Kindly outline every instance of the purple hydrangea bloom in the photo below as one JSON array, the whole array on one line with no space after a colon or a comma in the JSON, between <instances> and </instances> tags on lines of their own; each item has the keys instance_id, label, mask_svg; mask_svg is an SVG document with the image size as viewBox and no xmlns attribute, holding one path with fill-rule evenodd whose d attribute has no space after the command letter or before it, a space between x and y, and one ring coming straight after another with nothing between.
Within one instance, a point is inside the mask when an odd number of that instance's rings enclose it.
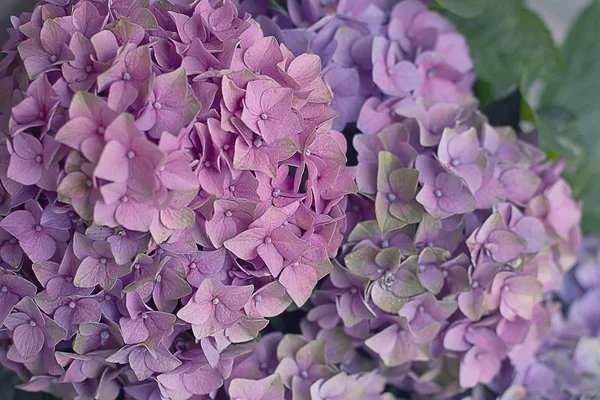
<instances>
[{"instance_id":1,"label":"purple hydrangea bloom","mask_svg":"<svg viewBox=\"0 0 600 400\"><path fill-rule=\"evenodd\" d=\"M227 389L234 365L249 356L248 342L294 302L301 307L332 268L330 257L336 255L346 229L345 211L346 195L356 192L355 168L345 166L346 141L342 134L332 129L336 115L320 56L313 54L294 54L232 1L53 0L39 3L32 12L12 19L11 40L4 48L9 55L0 65L0 78L13 95L0 112L3 137L0 149L0 276L2 364L19 371L26 381L23 390L52 392L65 398L115 399L123 387L132 398L210 398ZM284 387L272 364L264 382L255 383L242 376L230 388L236 396L283 397Z\"/></svg>"}]
</instances>

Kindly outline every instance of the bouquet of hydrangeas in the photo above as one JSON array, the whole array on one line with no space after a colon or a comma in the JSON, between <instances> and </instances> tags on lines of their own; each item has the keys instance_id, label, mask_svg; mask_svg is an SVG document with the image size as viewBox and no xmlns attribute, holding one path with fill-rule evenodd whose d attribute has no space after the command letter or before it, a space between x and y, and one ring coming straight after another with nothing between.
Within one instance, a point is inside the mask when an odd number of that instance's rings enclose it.
<instances>
[{"instance_id":1,"label":"bouquet of hydrangeas","mask_svg":"<svg viewBox=\"0 0 600 400\"><path fill-rule=\"evenodd\" d=\"M597 384L598 368L588 354L596 339L579 339L575 353L545 340L552 319L552 332L565 328L552 297L578 259L581 209L561 175L564 166L506 127L491 127L471 91L474 78L467 42L450 21L420 1L340 1L288 0L287 11L267 0L45 0L31 12L14 18L0 67L0 203L0 362L23 378L22 390L50 392L62 398L131 399L390 400L404 394L431 399L460 398L482 384L506 396L540 386L528 377L573 356L586 374L571 392ZM587 293L570 308L578 324L591 306ZM346 153L357 154L357 166L348 166ZM576 274L597 274L580 266Z\"/></svg>"}]
</instances>

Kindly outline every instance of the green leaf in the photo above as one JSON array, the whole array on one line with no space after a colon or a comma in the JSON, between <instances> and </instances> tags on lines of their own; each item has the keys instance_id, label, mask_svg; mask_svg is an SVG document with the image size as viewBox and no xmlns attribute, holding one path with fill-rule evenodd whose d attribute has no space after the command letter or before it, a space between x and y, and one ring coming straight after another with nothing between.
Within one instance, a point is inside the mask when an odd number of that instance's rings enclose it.
<instances>
[{"instance_id":1,"label":"green leaf","mask_svg":"<svg viewBox=\"0 0 600 400\"><path fill-rule=\"evenodd\" d=\"M481 15L484 11L486 0L438 0L437 3L441 6L454 14L462 17L469 18L475 17Z\"/></svg>"},{"instance_id":2,"label":"green leaf","mask_svg":"<svg viewBox=\"0 0 600 400\"><path fill-rule=\"evenodd\" d=\"M521 0L486 1L486 6L482 14L474 18L469 19L456 16L450 16L460 31L466 36L475 64L475 70L479 77L495 86L508 87L512 85L517 86L521 81L521 77L530 69L539 67L540 76L537 78L552 79L563 74L563 67L560 54L556 48L550 33L540 18L524 6Z\"/></svg>"},{"instance_id":3,"label":"green leaf","mask_svg":"<svg viewBox=\"0 0 600 400\"><path fill-rule=\"evenodd\" d=\"M580 15L573 25L562 48L562 56L566 63L567 74L566 79L554 80L550 82L543 96L543 105L553 104L560 106L576 114L581 114L592 109L597 109L600 104L600 59L600 42L598 38L598 23L600 19L600 0L594 0Z\"/></svg>"}]
</instances>

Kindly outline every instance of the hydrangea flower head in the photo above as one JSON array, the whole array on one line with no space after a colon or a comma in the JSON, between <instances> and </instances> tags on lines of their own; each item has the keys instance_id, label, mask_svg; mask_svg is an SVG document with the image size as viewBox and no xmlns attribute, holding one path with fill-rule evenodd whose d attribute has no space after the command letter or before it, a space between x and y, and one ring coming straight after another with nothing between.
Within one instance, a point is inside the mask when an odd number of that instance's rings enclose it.
<instances>
[{"instance_id":1,"label":"hydrangea flower head","mask_svg":"<svg viewBox=\"0 0 600 400\"><path fill-rule=\"evenodd\" d=\"M115 399L123 387L131 398L214 396L232 374L233 365L248 356L248 343L293 302L301 307L332 267L329 257L335 256L345 230L345 197L356 190L354 168L346 167L346 139L331 127L336 114L319 55L294 54L231 1L200 1L81 0L40 2L32 12L13 19L12 40L5 48L10 56L1 64L0 77L10 90L11 99L1 111L1 154L0 285L3 363L26 378L26 391L49 391L64 397ZM242 377L228 385L236 397L282 398L284 379L270 373L263 381L249 382ZM321 396L327 396L329 385L324 381Z\"/></svg>"}]
</instances>

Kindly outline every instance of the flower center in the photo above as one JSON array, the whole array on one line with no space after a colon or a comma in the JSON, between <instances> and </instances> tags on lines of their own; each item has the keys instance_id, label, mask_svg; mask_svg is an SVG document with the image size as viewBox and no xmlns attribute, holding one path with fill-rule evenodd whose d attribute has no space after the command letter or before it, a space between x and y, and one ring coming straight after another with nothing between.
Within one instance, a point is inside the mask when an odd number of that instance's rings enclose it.
<instances>
[{"instance_id":1,"label":"flower center","mask_svg":"<svg viewBox=\"0 0 600 400\"><path fill-rule=\"evenodd\" d=\"M209 161L205 161L204 166L208 168L209 167L211 167L211 162Z\"/></svg>"},{"instance_id":2,"label":"flower center","mask_svg":"<svg viewBox=\"0 0 600 400\"><path fill-rule=\"evenodd\" d=\"M39 119L43 119L41 120L45 119L46 115L43 111L39 111L41 112L38 114Z\"/></svg>"},{"instance_id":3,"label":"flower center","mask_svg":"<svg viewBox=\"0 0 600 400\"><path fill-rule=\"evenodd\" d=\"M148 318L148 314L147 312L143 312L141 315L142 319L146 319Z\"/></svg>"},{"instance_id":4,"label":"flower center","mask_svg":"<svg viewBox=\"0 0 600 400\"><path fill-rule=\"evenodd\" d=\"M42 231L42 226L38 224L35 226L35 231L38 232Z\"/></svg>"},{"instance_id":5,"label":"flower center","mask_svg":"<svg viewBox=\"0 0 600 400\"><path fill-rule=\"evenodd\" d=\"M388 75L391 75L393 72L392 68L387 68L386 71Z\"/></svg>"},{"instance_id":6,"label":"flower center","mask_svg":"<svg viewBox=\"0 0 600 400\"><path fill-rule=\"evenodd\" d=\"M161 275L158 275L155 280L156 280L157 283L159 283L163 280L162 279Z\"/></svg>"},{"instance_id":7,"label":"flower center","mask_svg":"<svg viewBox=\"0 0 600 400\"><path fill-rule=\"evenodd\" d=\"M230 187L229 185L229 189L231 192L235 192L236 188L235 186L231 185Z\"/></svg>"},{"instance_id":8,"label":"flower center","mask_svg":"<svg viewBox=\"0 0 600 400\"><path fill-rule=\"evenodd\" d=\"M260 116L261 119L264 120L268 119L268 115L266 113L262 113Z\"/></svg>"},{"instance_id":9,"label":"flower center","mask_svg":"<svg viewBox=\"0 0 600 400\"><path fill-rule=\"evenodd\" d=\"M223 146L223 150L228 151L230 149L230 145L229 144L226 144Z\"/></svg>"},{"instance_id":10,"label":"flower center","mask_svg":"<svg viewBox=\"0 0 600 400\"><path fill-rule=\"evenodd\" d=\"M480 285L478 281L473 281L472 283L472 287L474 288L478 288Z\"/></svg>"},{"instance_id":11,"label":"flower center","mask_svg":"<svg viewBox=\"0 0 600 400\"><path fill-rule=\"evenodd\" d=\"M136 155L135 152L131 151L130 150L127 154L127 156L129 159L133 159Z\"/></svg>"},{"instance_id":12,"label":"flower center","mask_svg":"<svg viewBox=\"0 0 600 400\"><path fill-rule=\"evenodd\" d=\"M17 239L13 237L14 238L12 238L9 240L10 244L15 244L17 243Z\"/></svg>"},{"instance_id":13,"label":"flower center","mask_svg":"<svg viewBox=\"0 0 600 400\"><path fill-rule=\"evenodd\" d=\"M122 196L120 200L123 204L124 203L128 202L128 200L127 196Z\"/></svg>"},{"instance_id":14,"label":"flower center","mask_svg":"<svg viewBox=\"0 0 600 400\"><path fill-rule=\"evenodd\" d=\"M260 148L262 145L263 144L262 139L258 138L259 139L255 139L253 143L255 147Z\"/></svg>"},{"instance_id":15,"label":"flower center","mask_svg":"<svg viewBox=\"0 0 600 400\"><path fill-rule=\"evenodd\" d=\"M424 308L421 304L419 307L418 305L417 311L422 313L423 311L424 313Z\"/></svg>"},{"instance_id":16,"label":"flower center","mask_svg":"<svg viewBox=\"0 0 600 400\"><path fill-rule=\"evenodd\" d=\"M459 160L455 159L454 158L451 162L451 165L455 167L459 165L460 164Z\"/></svg>"},{"instance_id":17,"label":"flower center","mask_svg":"<svg viewBox=\"0 0 600 400\"><path fill-rule=\"evenodd\" d=\"M431 78L435 76L435 70L431 69L433 70L429 70L427 74L428 77Z\"/></svg>"},{"instance_id":18,"label":"flower center","mask_svg":"<svg viewBox=\"0 0 600 400\"><path fill-rule=\"evenodd\" d=\"M508 285L504 285L502 288L503 291L506 292L510 291L510 287Z\"/></svg>"},{"instance_id":19,"label":"flower center","mask_svg":"<svg viewBox=\"0 0 600 400\"><path fill-rule=\"evenodd\" d=\"M52 54L49 58L49 61L53 63L57 61L57 56L53 55Z\"/></svg>"},{"instance_id":20,"label":"flower center","mask_svg":"<svg viewBox=\"0 0 600 400\"><path fill-rule=\"evenodd\" d=\"M262 301L262 299L261 295L257 295L256 297L255 295L255 302L257 302L257 303Z\"/></svg>"},{"instance_id":21,"label":"flower center","mask_svg":"<svg viewBox=\"0 0 600 400\"><path fill-rule=\"evenodd\" d=\"M154 108L158 110L160 110L162 108L162 104L159 102L155 102L154 104Z\"/></svg>"},{"instance_id":22,"label":"flower center","mask_svg":"<svg viewBox=\"0 0 600 400\"><path fill-rule=\"evenodd\" d=\"M42 157L39 155L35 157L36 164L37 162L38 164L42 162Z\"/></svg>"},{"instance_id":23,"label":"flower center","mask_svg":"<svg viewBox=\"0 0 600 400\"><path fill-rule=\"evenodd\" d=\"M29 324L31 327L35 327L37 324L34 320L30 320L29 323Z\"/></svg>"},{"instance_id":24,"label":"flower center","mask_svg":"<svg viewBox=\"0 0 600 400\"><path fill-rule=\"evenodd\" d=\"M67 282L70 283L73 281L73 278L69 276L65 278L66 283Z\"/></svg>"},{"instance_id":25,"label":"flower center","mask_svg":"<svg viewBox=\"0 0 600 400\"><path fill-rule=\"evenodd\" d=\"M280 194L280 189L274 189L272 193L273 198L274 197L278 197Z\"/></svg>"},{"instance_id":26,"label":"flower center","mask_svg":"<svg viewBox=\"0 0 600 400\"><path fill-rule=\"evenodd\" d=\"M71 301L68 306L70 307L68 308L74 309L76 307L76 303L72 301Z\"/></svg>"},{"instance_id":27,"label":"flower center","mask_svg":"<svg viewBox=\"0 0 600 400\"><path fill-rule=\"evenodd\" d=\"M107 262L107 258L103 257L101 258L99 259L101 260L99 260L101 264L106 264Z\"/></svg>"},{"instance_id":28,"label":"flower center","mask_svg":"<svg viewBox=\"0 0 600 400\"><path fill-rule=\"evenodd\" d=\"M123 80L128 81L131 79L131 75L127 72L126 71L123 75Z\"/></svg>"},{"instance_id":29,"label":"flower center","mask_svg":"<svg viewBox=\"0 0 600 400\"><path fill-rule=\"evenodd\" d=\"M395 201L397 198L397 196L393 193L388 193L386 196L389 201Z\"/></svg>"},{"instance_id":30,"label":"flower center","mask_svg":"<svg viewBox=\"0 0 600 400\"><path fill-rule=\"evenodd\" d=\"M269 236L267 236L266 238L265 236L264 243L268 244L272 243L272 238Z\"/></svg>"},{"instance_id":31,"label":"flower center","mask_svg":"<svg viewBox=\"0 0 600 400\"><path fill-rule=\"evenodd\" d=\"M431 125L430 127L430 131L433 133L436 133L437 131L437 127L435 125Z\"/></svg>"},{"instance_id":32,"label":"flower center","mask_svg":"<svg viewBox=\"0 0 600 400\"><path fill-rule=\"evenodd\" d=\"M227 217L231 217L232 216L232 212L229 210L228 209L225 213L226 218Z\"/></svg>"},{"instance_id":33,"label":"flower center","mask_svg":"<svg viewBox=\"0 0 600 400\"><path fill-rule=\"evenodd\" d=\"M268 366L266 362L261 362L259 366L259 367L261 370L265 370L269 367Z\"/></svg>"},{"instance_id":34,"label":"flower center","mask_svg":"<svg viewBox=\"0 0 600 400\"><path fill-rule=\"evenodd\" d=\"M197 264L194 262L192 262L189 266L190 269L193 269L197 268Z\"/></svg>"},{"instance_id":35,"label":"flower center","mask_svg":"<svg viewBox=\"0 0 600 400\"><path fill-rule=\"evenodd\" d=\"M136 263L135 265L134 263L134 269L139 270L140 268L140 264Z\"/></svg>"},{"instance_id":36,"label":"flower center","mask_svg":"<svg viewBox=\"0 0 600 400\"><path fill-rule=\"evenodd\" d=\"M86 179L86 186L88 187L92 187L93 183L92 180L88 179L87 181Z\"/></svg>"},{"instance_id":37,"label":"flower center","mask_svg":"<svg viewBox=\"0 0 600 400\"><path fill-rule=\"evenodd\" d=\"M92 65L88 65L85 67L85 71L89 73L93 71L93 67Z\"/></svg>"},{"instance_id":38,"label":"flower center","mask_svg":"<svg viewBox=\"0 0 600 400\"><path fill-rule=\"evenodd\" d=\"M443 270L442 273L443 277L447 277L448 276L448 272L445 270Z\"/></svg>"},{"instance_id":39,"label":"flower center","mask_svg":"<svg viewBox=\"0 0 600 400\"><path fill-rule=\"evenodd\" d=\"M105 132L105 128L103 127L98 127L97 129L97 133L101 135L103 135Z\"/></svg>"},{"instance_id":40,"label":"flower center","mask_svg":"<svg viewBox=\"0 0 600 400\"><path fill-rule=\"evenodd\" d=\"M106 331L102 331L100 335L101 338L104 343L102 344L104 344L107 339L108 341L109 335L110 334Z\"/></svg>"},{"instance_id":41,"label":"flower center","mask_svg":"<svg viewBox=\"0 0 600 400\"><path fill-rule=\"evenodd\" d=\"M357 288L353 287L350 289L350 293L352 294L356 294L357 292Z\"/></svg>"},{"instance_id":42,"label":"flower center","mask_svg":"<svg viewBox=\"0 0 600 400\"><path fill-rule=\"evenodd\" d=\"M3 293L7 293L8 291L8 289L5 285L4 288L3 286L1 290L0 288L0 291Z\"/></svg>"},{"instance_id":43,"label":"flower center","mask_svg":"<svg viewBox=\"0 0 600 400\"><path fill-rule=\"evenodd\" d=\"M305 156L308 157L312 154L310 150L308 149L306 150L305 151Z\"/></svg>"},{"instance_id":44,"label":"flower center","mask_svg":"<svg viewBox=\"0 0 600 400\"><path fill-rule=\"evenodd\" d=\"M309 376L308 371L304 370L303 369L300 373L301 377L303 378L307 378Z\"/></svg>"},{"instance_id":45,"label":"flower center","mask_svg":"<svg viewBox=\"0 0 600 400\"><path fill-rule=\"evenodd\" d=\"M104 300L106 301L110 301L112 299L110 295L105 295Z\"/></svg>"},{"instance_id":46,"label":"flower center","mask_svg":"<svg viewBox=\"0 0 600 400\"><path fill-rule=\"evenodd\" d=\"M438 189L437 189L434 191L434 195L438 198L442 197L442 191Z\"/></svg>"},{"instance_id":47,"label":"flower center","mask_svg":"<svg viewBox=\"0 0 600 400\"><path fill-rule=\"evenodd\" d=\"M389 246L389 241L387 240L382 240L381 243L381 247L384 248L388 248Z\"/></svg>"},{"instance_id":48,"label":"flower center","mask_svg":"<svg viewBox=\"0 0 600 400\"><path fill-rule=\"evenodd\" d=\"M427 243L427 247L433 247L434 245L432 241L428 241Z\"/></svg>"},{"instance_id":49,"label":"flower center","mask_svg":"<svg viewBox=\"0 0 600 400\"><path fill-rule=\"evenodd\" d=\"M218 304L220 300L218 298L214 298L212 301L213 304L216 305Z\"/></svg>"}]
</instances>

